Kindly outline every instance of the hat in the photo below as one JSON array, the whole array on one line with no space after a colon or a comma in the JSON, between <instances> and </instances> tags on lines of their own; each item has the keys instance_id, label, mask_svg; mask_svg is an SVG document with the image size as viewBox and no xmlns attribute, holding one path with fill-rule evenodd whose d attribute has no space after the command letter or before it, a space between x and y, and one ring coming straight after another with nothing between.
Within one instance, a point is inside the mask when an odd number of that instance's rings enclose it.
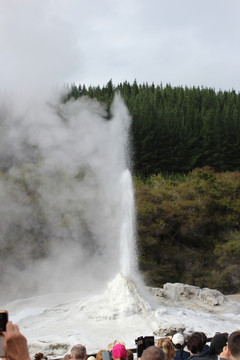
<instances>
[{"instance_id":1,"label":"hat","mask_svg":"<svg viewBox=\"0 0 240 360\"><path fill-rule=\"evenodd\" d=\"M114 342L109 344L108 343L107 349L108 351L112 351L113 347L117 344L121 344L125 346L126 348L126 346L125 342L121 342L117 340L114 340Z\"/></svg>"},{"instance_id":2,"label":"hat","mask_svg":"<svg viewBox=\"0 0 240 360\"><path fill-rule=\"evenodd\" d=\"M172 340L173 344L175 345L180 344L178 345L183 345L184 343L184 336L180 333L175 333L177 334L173 335Z\"/></svg>"},{"instance_id":3,"label":"hat","mask_svg":"<svg viewBox=\"0 0 240 360\"><path fill-rule=\"evenodd\" d=\"M228 339L226 335L221 333L217 333L212 339L210 346L210 353L213 354L218 354L218 355L222 352L224 347L226 346Z\"/></svg>"},{"instance_id":4,"label":"hat","mask_svg":"<svg viewBox=\"0 0 240 360\"><path fill-rule=\"evenodd\" d=\"M127 352L125 346L121 344L117 344L113 347L112 351L112 355L113 359L121 358L123 360L127 357Z\"/></svg>"}]
</instances>

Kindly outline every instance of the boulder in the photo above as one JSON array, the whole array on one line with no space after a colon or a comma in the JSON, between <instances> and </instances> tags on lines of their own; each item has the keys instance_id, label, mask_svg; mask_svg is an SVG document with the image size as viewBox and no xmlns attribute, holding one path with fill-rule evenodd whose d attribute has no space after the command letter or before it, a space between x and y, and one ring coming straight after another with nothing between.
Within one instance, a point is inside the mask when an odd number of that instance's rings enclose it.
<instances>
[{"instance_id":1,"label":"boulder","mask_svg":"<svg viewBox=\"0 0 240 360\"><path fill-rule=\"evenodd\" d=\"M195 309L197 308L206 310L209 312L218 312L217 308L221 306L221 308L230 306L230 300L219 291L207 288L201 288L197 286L190 285L181 283L167 283L163 285L163 288L147 288L154 296L158 298L163 305L176 306L183 305Z\"/></svg>"}]
</instances>

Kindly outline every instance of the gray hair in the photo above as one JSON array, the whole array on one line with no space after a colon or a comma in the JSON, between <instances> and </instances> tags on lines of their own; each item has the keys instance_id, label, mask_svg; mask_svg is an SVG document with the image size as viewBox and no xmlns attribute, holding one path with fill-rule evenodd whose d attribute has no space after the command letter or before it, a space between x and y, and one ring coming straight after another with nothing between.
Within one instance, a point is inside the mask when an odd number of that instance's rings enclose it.
<instances>
[{"instance_id":1,"label":"gray hair","mask_svg":"<svg viewBox=\"0 0 240 360\"><path fill-rule=\"evenodd\" d=\"M86 357L86 347L80 344L76 345L71 348L71 353L73 358L77 360L84 360Z\"/></svg>"},{"instance_id":2,"label":"gray hair","mask_svg":"<svg viewBox=\"0 0 240 360\"><path fill-rule=\"evenodd\" d=\"M151 346L144 350L142 355L141 360L166 360L166 358L165 354L161 348L155 346Z\"/></svg>"}]
</instances>

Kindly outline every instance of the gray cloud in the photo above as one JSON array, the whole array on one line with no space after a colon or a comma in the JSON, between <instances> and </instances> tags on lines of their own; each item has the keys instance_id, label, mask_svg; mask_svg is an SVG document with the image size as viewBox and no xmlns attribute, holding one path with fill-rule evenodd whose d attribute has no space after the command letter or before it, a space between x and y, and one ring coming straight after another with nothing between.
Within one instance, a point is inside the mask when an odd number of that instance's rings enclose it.
<instances>
[{"instance_id":1,"label":"gray cloud","mask_svg":"<svg viewBox=\"0 0 240 360\"><path fill-rule=\"evenodd\" d=\"M48 82L83 82L94 85L105 84L111 77L115 83L127 80L132 82L135 78L140 82L170 82L174 85L200 85L228 89L234 88L239 91L239 61L238 36L240 29L238 18L240 3L236 0L214 0L210 1L174 0L165 1L161 0L122 0L84 1L62 0L32 1L2 0L0 5L1 17L0 29L1 33L0 43L1 47L0 72L1 84L16 84L16 80L35 83Z\"/></svg>"}]
</instances>

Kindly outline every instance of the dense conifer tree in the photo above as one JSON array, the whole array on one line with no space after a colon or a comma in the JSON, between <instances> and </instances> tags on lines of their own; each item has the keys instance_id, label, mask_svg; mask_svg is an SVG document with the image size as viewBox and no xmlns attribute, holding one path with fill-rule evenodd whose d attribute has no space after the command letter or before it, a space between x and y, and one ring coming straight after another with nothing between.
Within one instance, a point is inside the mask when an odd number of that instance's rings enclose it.
<instances>
[{"instance_id":1,"label":"dense conifer tree","mask_svg":"<svg viewBox=\"0 0 240 360\"><path fill-rule=\"evenodd\" d=\"M77 86L73 85L69 97L89 96L94 97L105 104L109 112L115 91L120 91L132 116L132 129L131 127L135 173L147 176L161 172L174 173L187 173L195 168L208 165L219 171L234 170L240 170L240 95L233 91L216 92L212 89L195 87L191 88L173 87L169 84L165 86L145 83L138 85L136 80L131 84L126 81L115 86L110 79L106 86L99 86L86 88L85 84Z\"/></svg>"}]
</instances>

